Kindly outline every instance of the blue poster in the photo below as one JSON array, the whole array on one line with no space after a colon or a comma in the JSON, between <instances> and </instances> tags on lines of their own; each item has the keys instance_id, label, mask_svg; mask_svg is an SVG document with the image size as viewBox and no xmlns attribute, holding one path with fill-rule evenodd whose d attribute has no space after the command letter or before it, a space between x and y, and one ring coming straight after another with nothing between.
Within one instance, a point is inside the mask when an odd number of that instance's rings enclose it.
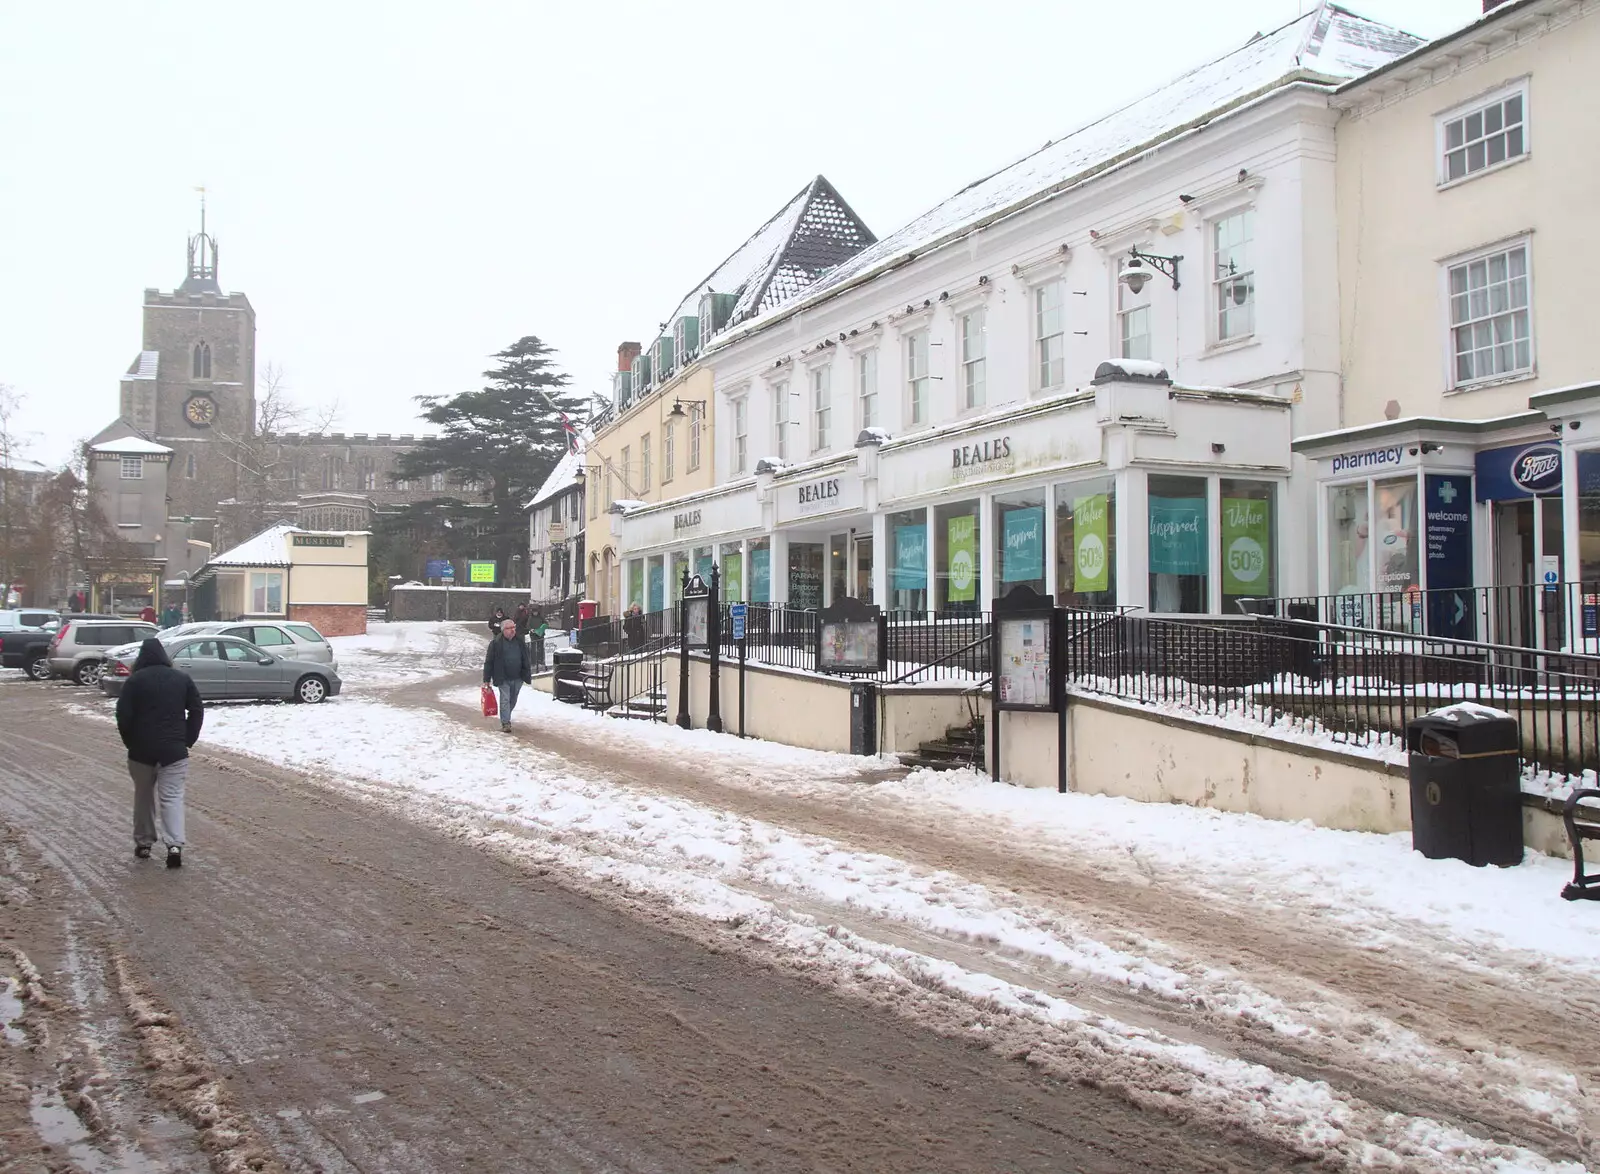
<instances>
[{"instance_id":1,"label":"blue poster","mask_svg":"<svg viewBox=\"0 0 1600 1174\"><path fill-rule=\"evenodd\" d=\"M652 560L648 566L648 600L644 609L649 612L658 612L664 610L664 569L660 560Z\"/></svg>"},{"instance_id":2,"label":"blue poster","mask_svg":"<svg viewBox=\"0 0 1600 1174\"><path fill-rule=\"evenodd\" d=\"M695 572L709 588L713 563L713 557L708 551L697 556Z\"/></svg>"},{"instance_id":3,"label":"blue poster","mask_svg":"<svg viewBox=\"0 0 1600 1174\"><path fill-rule=\"evenodd\" d=\"M1207 548L1207 502L1205 498L1166 498L1152 496L1149 500L1149 574L1205 575L1208 569Z\"/></svg>"},{"instance_id":4,"label":"blue poster","mask_svg":"<svg viewBox=\"0 0 1600 1174\"><path fill-rule=\"evenodd\" d=\"M921 590L927 587L927 531L925 525L916 524L895 527L895 555L892 567L892 590Z\"/></svg>"},{"instance_id":5,"label":"blue poster","mask_svg":"<svg viewBox=\"0 0 1600 1174\"><path fill-rule=\"evenodd\" d=\"M1472 477L1464 475L1428 475L1425 479L1426 582L1428 605L1428 634L1469 641L1476 638L1476 609L1473 590Z\"/></svg>"},{"instance_id":6,"label":"blue poster","mask_svg":"<svg viewBox=\"0 0 1600 1174\"><path fill-rule=\"evenodd\" d=\"M770 602L770 548L760 547L749 550L750 574L750 601L762 603Z\"/></svg>"},{"instance_id":7,"label":"blue poster","mask_svg":"<svg viewBox=\"0 0 1600 1174\"><path fill-rule=\"evenodd\" d=\"M1002 581L1007 583L1039 580L1044 577L1044 511L1042 507L1008 510L1004 515L1003 534Z\"/></svg>"}]
</instances>

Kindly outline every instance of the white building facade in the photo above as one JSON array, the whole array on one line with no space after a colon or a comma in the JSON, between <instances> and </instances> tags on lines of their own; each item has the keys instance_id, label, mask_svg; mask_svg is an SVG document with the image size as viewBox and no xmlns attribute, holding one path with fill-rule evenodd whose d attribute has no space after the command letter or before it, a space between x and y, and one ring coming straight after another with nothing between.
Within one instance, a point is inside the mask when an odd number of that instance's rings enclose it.
<instances>
[{"instance_id":1,"label":"white building facade","mask_svg":"<svg viewBox=\"0 0 1600 1174\"><path fill-rule=\"evenodd\" d=\"M730 330L715 344L716 488L624 514L620 556L668 579L719 564L728 597L817 608L849 595L895 610L941 613L984 610L1019 585L1079 606L1135 606L1163 613L1237 612L1243 599L1309 591L1316 565L1303 536L1314 521L1313 480L1291 454L1291 437L1337 427L1341 417L1332 87L1415 46L1415 40L1327 5L971 187L833 270L784 307Z\"/></svg>"}]
</instances>

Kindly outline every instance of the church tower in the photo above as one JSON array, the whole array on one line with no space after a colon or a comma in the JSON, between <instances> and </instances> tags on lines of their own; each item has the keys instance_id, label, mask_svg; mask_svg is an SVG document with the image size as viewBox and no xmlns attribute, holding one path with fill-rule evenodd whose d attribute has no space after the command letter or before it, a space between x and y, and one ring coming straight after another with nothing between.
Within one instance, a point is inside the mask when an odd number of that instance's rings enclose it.
<instances>
[{"instance_id":1,"label":"church tower","mask_svg":"<svg viewBox=\"0 0 1600 1174\"><path fill-rule=\"evenodd\" d=\"M238 497L240 446L252 438L255 425L255 314L243 293L223 293L219 284L217 241L206 231L203 199L200 231L188 239L188 272L181 286L169 293L154 289L144 290L142 351L121 381L121 416L146 435L173 449L169 478L169 516L193 519L201 533L218 517L218 504Z\"/></svg>"}]
</instances>

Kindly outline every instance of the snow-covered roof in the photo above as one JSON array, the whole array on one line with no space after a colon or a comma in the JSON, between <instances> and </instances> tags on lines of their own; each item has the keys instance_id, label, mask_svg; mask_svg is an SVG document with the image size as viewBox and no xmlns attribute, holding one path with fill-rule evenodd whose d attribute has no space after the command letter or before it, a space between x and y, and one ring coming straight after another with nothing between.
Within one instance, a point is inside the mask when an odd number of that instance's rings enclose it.
<instances>
[{"instance_id":1,"label":"snow-covered roof","mask_svg":"<svg viewBox=\"0 0 1600 1174\"><path fill-rule=\"evenodd\" d=\"M698 315L701 294L711 291L739 296L727 321L731 325L783 305L829 269L871 245L876 239L824 176L818 175L686 295L668 319L669 325L681 317Z\"/></svg>"},{"instance_id":2,"label":"snow-covered roof","mask_svg":"<svg viewBox=\"0 0 1600 1174\"><path fill-rule=\"evenodd\" d=\"M841 262L781 307L785 314L820 300L848 283L894 268L922 253L962 237L985 224L1054 195L1147 150L1159 142L1206 123L1229 110L1296 81L1332 86L1359 76L1418 47L1422 39L1359 16L1325 0L1311 12L1270 33L1255 36L1241 48L1196 69L986 178L980 179L884 239ZM721 336L730 340L760 328L779 311L763 304L754 318Z\"/></svg>"},{"instance_id":3,"label":"snow-covered roof","mask_svg":"<svg viewBox=\"0 0 1600 1174\"><path fill-rule=\"evenodd\" d=\"M580 435L580 446L578 450L567 452L555 466L524 509L531 510L548 500L574 487L578 482L584 459L582 449L590 438L586 435Z\"/></svg>"},{"instance_id":4,"label":"snow-covered roof","mask_svg":"<svg viewBox=\"0 0 1600 1174\"><path fill-rule=\"evenodd\" d=\"M91 452L126 455L147 455L170 454L175 450L137 436L129 436L97 444L92 446Z\"/></svg>"},{"instance_id":5,"label":"snow-covered roof","mask_svg":"<svg viewBox=\"0 0 1600 1174\"><path fill-rule=\"evenodd\" d=\"M212 557L208 562L208 566L288 566L289 562L286 538L299 529L291 523L279 523L258 534L236 547Z\"/></svg>"},{"instance_id":6,"label":"snow-covered roof","mask_svg":"<svg viewBox=\"0 0 1600 1174\"><path fill-rule=\"evenodd\" d=\"M139 354L128 369L125 378L132 379L144 379L153 380L157 378L159 362L159 351L147 350Z\"/></svg>"},{"instance_id":7,"label":"snow-covered roof","mask_svg":"<svg viewBox=\"0 0 1600 1174\"><path fill-rule=\"evenodd\" d=\"M51 471L46 465L28 458L12 454L10 455L0 455L0 467L25 476L47 474Z\"/></svg>"}]
</instances>

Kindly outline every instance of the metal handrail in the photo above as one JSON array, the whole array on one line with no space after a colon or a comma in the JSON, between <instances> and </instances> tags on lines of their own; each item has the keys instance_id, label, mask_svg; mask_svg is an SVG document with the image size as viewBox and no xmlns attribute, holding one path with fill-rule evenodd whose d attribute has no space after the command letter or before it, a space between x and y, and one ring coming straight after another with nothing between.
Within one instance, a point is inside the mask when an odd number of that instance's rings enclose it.
<instances>
[{"instance_id":1,"label":"metal handrail","mask_svg":"<svg viewBox=\"0 0 1600 1174\"><path fill-rule=\"evenodd\" d=\"M992 630L966 645L932 661L927 662L885 683L891 685L902 683L911 677L928 670L955 658L991 640Z\"/></svg>"},{"instance_id":2,"label":"metal handrail","mask_svg":"<svg viewBox=\"0 0 1600 1174\"><path fill-rule=\"evenodd\" d=\"M1265 622L1314 628L1323 631L1345 633L1370 639L1374 638L1445 646L1446 651L1430 652L1415 651L1414 655L1449 656L1449 649L1476 650L1510 654L1519 657L1535 656L1567 659L1600 667L1600 655L1553 649L1542 649L1412 633L1392 632L1375 629L1344 626L1297 618L1253 615L1249 617L1259 625ZM1200 624L1189 624L1194 627L1205 627Z\"/></svg>"}]
</instances>

